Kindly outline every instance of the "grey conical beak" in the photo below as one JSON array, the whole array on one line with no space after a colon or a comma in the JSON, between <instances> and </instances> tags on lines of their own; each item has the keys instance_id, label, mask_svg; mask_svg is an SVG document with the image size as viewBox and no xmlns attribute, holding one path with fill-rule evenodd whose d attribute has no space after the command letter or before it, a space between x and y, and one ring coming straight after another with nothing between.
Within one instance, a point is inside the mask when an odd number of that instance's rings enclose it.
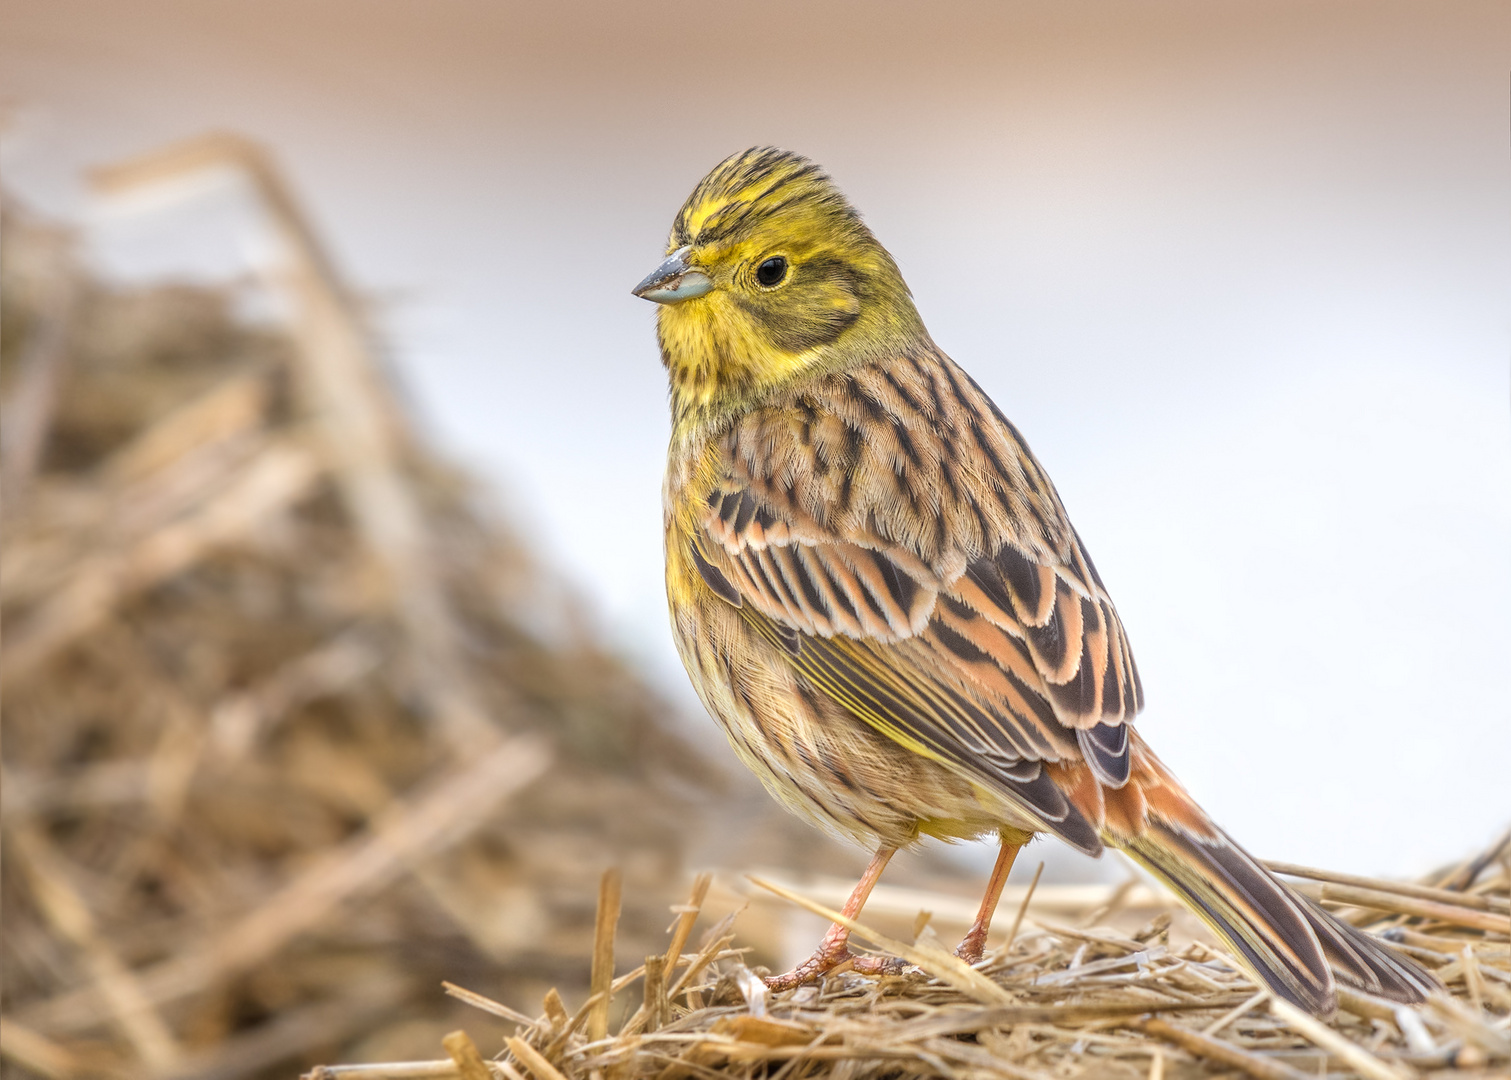
<instances>
[{"instance_id":1,"label":"grey conical beak","mask_svg":"<svg viewBox=\"0 0 1511 1080\"><path fill-rule=\"evenodd\" d=\"M686 262L691 246L684 246L671 254L666 260L632 290L636 296L662 304L675 303L709 293L713 286L708 275Z\"/></svg>"}]
</instances>

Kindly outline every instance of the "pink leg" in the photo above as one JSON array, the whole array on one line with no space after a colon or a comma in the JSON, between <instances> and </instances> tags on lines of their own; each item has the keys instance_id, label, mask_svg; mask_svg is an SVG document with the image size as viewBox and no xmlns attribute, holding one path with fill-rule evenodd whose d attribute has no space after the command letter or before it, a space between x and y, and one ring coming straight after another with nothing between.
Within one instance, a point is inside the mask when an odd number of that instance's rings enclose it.
<instances>
[{"instance_id":1,"label":"pink leg","mask_svg":"<svg viewBox=\"0 0 1511 1080\"><path fill-rule=\"evenodd\" d=\"M848 929L834 923L826 933L814 954L789 972L765 979L769 988L775 990L789 989L813 980L848 962L852 962L855 970L870 974L880 974L898 965L887 958L858 957L848 949ZM865 872L841 911L849 919L856 919L890 859L896 852L896 848L882 847L877 850Z\"/></svg>"},{"instance_id":2,"label":"pink leg","mask_svg":"<svg viewBox=\"0 0 1511 1080\"><path fill-rule=\"evenodd\" d=\"M1004 886L1018 852L1032 835L1016 830L1004 831L1001 837L999 853L977 916L971 928L956 950L956 955L972 965L981 960L990 926Z\"/></svg>"}]
</instances>

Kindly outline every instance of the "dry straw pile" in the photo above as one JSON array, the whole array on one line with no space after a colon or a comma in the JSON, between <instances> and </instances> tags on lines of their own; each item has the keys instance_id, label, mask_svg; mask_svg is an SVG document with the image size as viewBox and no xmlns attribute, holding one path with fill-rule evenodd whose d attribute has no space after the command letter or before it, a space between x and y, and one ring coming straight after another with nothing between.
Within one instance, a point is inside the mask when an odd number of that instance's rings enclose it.
<instances>
[{"instance_id":1,"label":"dry straw pile","mask_svg":"<svg viewBox=\"0 0 1511 1080\"><path fill-rule=\"evenodd\" d=\"M614 928L620 892L614 875L604 877L593 957L594 993L571 1015L556 990L546 994L542 1015L533 1019L455 985L450 993L518 1026L496 1058L487 1061L463 1029L445 1036L445 1059L317 1068L305 1080L679 1080L725 1076L795 1080L804 1076L1025 1078L1235 1076L1288 1080L1321 1076L1400 1080L1426 1075L1506 1077L1511 1069L1511 846L1510 833L1481 855L1417 885L1371 880L1278 864L1272 868L1308 880L1299 887L1355 923L1385 936L1433 970L1449 990L1421 1008L1400 1007L1345 990L1336 1016L1326 1024L1259 989L1225 957L1199 942L1171 948L1169 911L1126 936L1100 925L1116 913L1117 898L1072 927L1024 918L1025 896L1004 942L973 968L956 959L933 935L920 911L911 945L854 922L851 931L880 951L912 962L911 972L893 979L834 974L821 984L770 996L736 944L730 916L704 931L696 949L687 949L709 881L702 877L676 916L668 948L618 978L613 976ZM752 883L827 918L839 916L784 888L752 878Z\"/></svg>"},{"instance_id":2,"label":"dry straw pile","mask_svg":"<svg viewBox=\"0 0 1511 1080\"><path fill-rule=\"evenodd\" d=\"M586 978L577 961L592 939L597 878L604 865L623 865L631 891L623 927L648 949L662 939L665 907L681 889L684 800L706 770L663 722L665 707L592 638L568 597L411 431L343 291L268 161L252 146L227 138L205 140L95 177L103 192L119 195L220 170L261 205L283 257L244 292L276 297L289 318L257 327L238 317L239 290L111 288L80 270L69 235L5 206L3 266L4 519L0 598L3 620L3 1071L5 1076L174 1078L285 1075L330 1056L399 1054L447 1029L441 979L476 977L521 1001Z\"/></svg>"}]
</instances>

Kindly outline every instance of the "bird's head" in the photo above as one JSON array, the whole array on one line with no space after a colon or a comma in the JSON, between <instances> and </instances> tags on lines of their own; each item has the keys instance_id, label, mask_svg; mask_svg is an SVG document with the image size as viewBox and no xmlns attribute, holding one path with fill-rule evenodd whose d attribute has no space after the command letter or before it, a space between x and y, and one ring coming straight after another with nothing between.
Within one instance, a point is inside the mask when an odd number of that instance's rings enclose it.
<instances>
[{"instance_id":1,"label":"bird's head","mask_svg":"<svg viewBox=\"0 0 1511 1080\"><path fill-rule=\"evenodd\" d=\"M664 262L632 291L659 304L658 336L670 379L675 425L703 424L757 404L771 391L801 377L866 361L926 335L896 264L823 170L803 157L775 148L754 148L726 159L698 184L675 218Z\"/></svg>"}]
</instances>

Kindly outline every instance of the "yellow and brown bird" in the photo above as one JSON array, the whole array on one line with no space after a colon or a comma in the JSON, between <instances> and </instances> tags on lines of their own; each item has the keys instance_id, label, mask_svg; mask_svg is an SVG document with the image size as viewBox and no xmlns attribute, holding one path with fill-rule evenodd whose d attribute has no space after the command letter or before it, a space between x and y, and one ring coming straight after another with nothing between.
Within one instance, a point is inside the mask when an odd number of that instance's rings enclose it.
<instances>
[{"instance_id":1,"label":"yellow and brown bird","mask_svg":"<svg viewBox=\"0 0 1511 1080\"><path fill-rule=\"evenodd\" d=\"M1001 837L1001 851L976 922L957 953L975 963L1014 855L1033 833L1046 832L1093 856L1107 844L1127 852L1178 893L1277 995L1322 1015L1335 1007L1337 981L1395 1001L1417 1002L1436 984L1415 965L1282 885L1209 819L1132 728L1144 701L1132 651L1112 600L1046 473L1019 432L975 382L931 341L896 265L831 180L811 161L775 148L755 148L727 159L698 184L675 218L664 262L633 291L658 305L658 340L670 383L672 429L664 491L666 579L675 639L694 686L742 759L788 808L877 850L845 913L856 915L893 852L922 838ZM810 960L770 983L789 987L849 961L860 970L883 970L886 962L852 955L837 925Z\"/></svg>"}]
</instances>

